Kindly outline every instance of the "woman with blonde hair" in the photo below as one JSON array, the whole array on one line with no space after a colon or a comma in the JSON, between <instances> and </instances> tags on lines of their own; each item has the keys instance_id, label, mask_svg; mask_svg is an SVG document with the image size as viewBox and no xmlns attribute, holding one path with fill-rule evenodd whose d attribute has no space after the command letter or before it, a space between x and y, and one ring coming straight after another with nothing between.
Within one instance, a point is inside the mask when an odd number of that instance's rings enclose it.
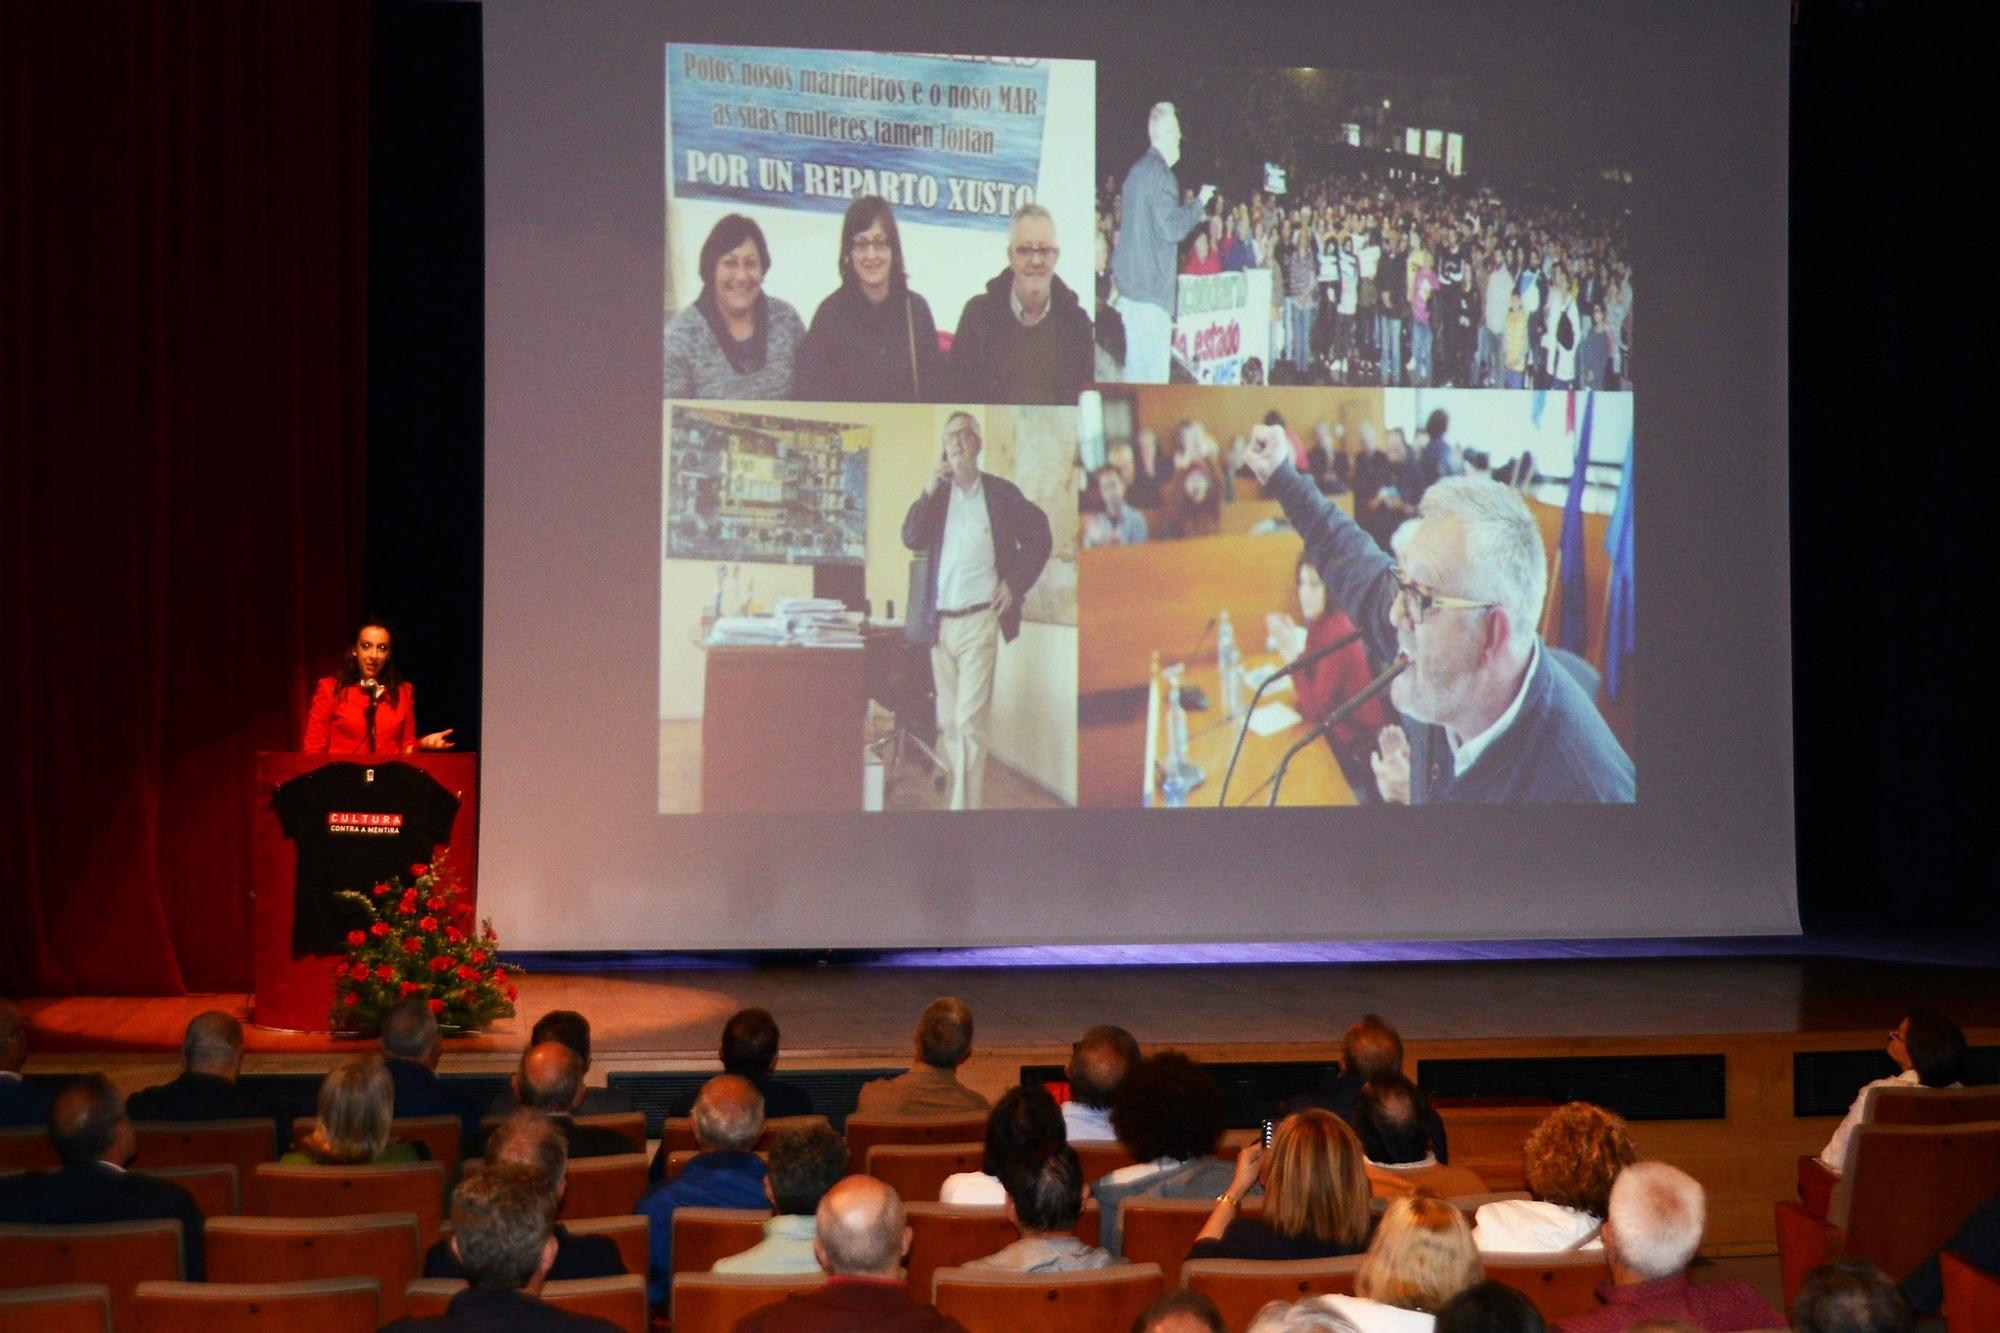
<instances>
[{"instance_id":1,"label":"woman with blonde hair","mask_svg":"<svg viewBox=\"0 0 2000 1333\"><path fill-rule=\"evenodd\" d=\"M1475 1214L1474 1240L1480 1251L1529 1253L1602 1249L1600 1233L1617 1173L1637 1158L1624 1120L1593 1104L1572 1101L1550 1113L1530 1134L1524 1144L1525 1174L1532 1200L1510 1200L1482 1205Z\"/></svg>"},{"instance_id":2,"label":"woman with blonde hair","mask_svg":"<svg viewBox=\"0 0 2000 1333\"><path fill-rule=\"evenodd\" d=\"M1392 1200L1382 1217L1356 1279L1356 1296L1330 1295L1315 1299L1346 1317L1363 1333L1427 1333L1434 1328L1436 1315L1453 1297L1483 1280L1483 1270L1470 1228L1457 1207L1434 1195L1421 1193Z\"/></svg>"},{"instance_id":3,"label":"woman with blonde hair","mask_svg":"<svg viewBox=\"0 0 2000 1333\"><path fill-rule=\"evenodd\" d=\"M1322 1258L1361 1253L1368 1239L1370 1192L1361 1146L1353 1131L1340 1118L1323 1109L1309 1109L1289 1117L1279 1125L1268 1152L1258 1144L1247 1145L1238 1156L1232 1184L1217 1202L1188 1257L1284 1260ZM1261 1216L1238 1216L1243 1197L1261 1181L1265 1195Z\"/></svg>"},{"instance_id":4,"label":"woman with blonde hair","mask_svg":"<svg viewBox=\"0 0 2000 1333\"><path fill-rule=\"evenodd\" d=\"M317 1119L311 1131L300 1141L298 1148L280 1159L284 1164L337 1166L416 1162L428 1156L418 1146L391 1138L394 1095L394 1085L380 1057L370 1056L341 1065L326 1076L319 1091Z\"/></svg>"}]
</instances>

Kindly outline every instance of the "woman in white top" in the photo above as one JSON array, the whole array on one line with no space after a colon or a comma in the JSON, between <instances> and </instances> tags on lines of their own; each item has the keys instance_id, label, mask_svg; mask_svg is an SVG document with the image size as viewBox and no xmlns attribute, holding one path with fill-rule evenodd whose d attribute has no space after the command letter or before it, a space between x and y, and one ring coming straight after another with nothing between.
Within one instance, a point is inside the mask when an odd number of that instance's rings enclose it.
<instances>
[{"instance_id":1,"label":"woman in white top","mask_svg":"<svg viewBox=\"0 0 2000 1333\"><path fill-rule=\"evenodd\" d=\"M1854 1131L1860 1126L1869 1088L1885 1086L1916 1086L1939 1088L1958 1086L1967 1049L1966 1039L1955 1023L1932 1010L1912 1010L1888 1035L1886 1051L1901 1071L1897 1076L1874 1080L1863 1086L1819 1157L1820 1163L1836 1175L1843 1173L1848 1145Z\"/></svg>"},{"instance_id":2,"label":"woman in white top","mask_svg":"<svg viewBox=\"0 0 2000 1333\"><path fill-rule=\"evenodd\" d=\"M989 1116L981 1172L960 1172L947 1177L940 1188L939 1201L946 1204L1001 1205L1008 1199L999 1177L1001 1166L1016 1153L1029 1146L1066 1143L1066 1129L1059 1105L1043 1087L1016 1086L1003 1095Z\"/></svg>"},{"instance_id":3,"label":"woman in white top","mask_svg":"<svg viewBox=\"0 0 2000 1333\"><path fill-rule=\"evenodd\" d=\"M1327 1295L1312 1301L1344 1316L1362 1333L1431 1333L1438 1311L1458 1293L1481 1282L1484 1273L1469 1227L1457 1207L1432 1195L1412 1195L1393 1200L1385 1211L1356 1279L1356 1296Z\"/></svg>"},{"instance_id":4,"label":"woman in white top","mask_svg":"<svg viewBox=\"0 0 2000 1333\"><path fill-rule=\"evenodd\" d=\"M1553 1111L1531 1132L1524 1145L1525 1173L1532 1199L1504 1201L1482 1205L1476 1213L1473 1237L1479 1251L1512 1253L1602 1249L1599 1234L1616 1174L1637 1158L1624 1120L1601 1108L1584 1102L1572 1102Z\"/></svg>"}]
</instances>

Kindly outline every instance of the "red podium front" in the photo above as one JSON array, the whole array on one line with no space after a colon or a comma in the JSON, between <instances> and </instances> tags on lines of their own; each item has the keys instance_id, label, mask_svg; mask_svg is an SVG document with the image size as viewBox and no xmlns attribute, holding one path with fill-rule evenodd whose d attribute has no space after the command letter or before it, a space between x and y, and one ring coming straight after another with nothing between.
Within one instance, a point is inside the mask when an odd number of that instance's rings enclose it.
<instances>
[{"instance_id":1,"label":"red podium front","mask_svg":"<svg viewBox=\"0 0 2000 1333\"><path fill-rule=\"evenodd\" d=\"M459 801L447 841L421 859L433 859L434 851L449 846L452 872L475 907L477 902L478 765L472 753L425 752L368 756L266 752L258 754L253 839L255 861L254 992L251 1004L252 1020L259 1027L297 1031L328 1032L334 972L341 954L293 956L299 852L280 819L273 796L283 784L331 763L378 768L399 763L426 774Z\"/></svg>"}]
</instances>

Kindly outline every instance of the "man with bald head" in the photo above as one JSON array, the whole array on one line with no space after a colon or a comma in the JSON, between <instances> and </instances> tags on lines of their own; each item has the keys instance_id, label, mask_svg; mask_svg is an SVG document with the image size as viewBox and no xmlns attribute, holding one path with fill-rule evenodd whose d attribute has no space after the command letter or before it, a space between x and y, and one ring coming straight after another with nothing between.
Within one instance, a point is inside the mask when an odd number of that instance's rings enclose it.
<instances>
[{"instance_id":1,"label":"man with bald head","mask_svg":"<svg viewBox=\"0 0 2000 1333\"><path fill-rule=\"evenodd\" d=\"M243 1031L240 1022L228 1013L212 1009L196 1016L186 1027L182 1049L184 1072L171 1082L134 1092L126 1105L129 1118L141 1121L202 1121L270 1116L270 1112L237 1084L242 1057Z\"/></svg>"},{"instance_id":2,"label":"man with bald head","mask_svg":"<svg viewBox=\"0 0 2000 1333\"><path fill-rule=\"evenodd\" d=\"M664 1305L669 1298L671 1282L672 1215L682 1206L751 1209L766 1209L765 1164L752 1150L763 1130L763 1099L753 1084L739 1076L724 1074L707 1081L692 1110L693 1130L699 1151L676 1178L652 1187L639 1201L636 1211L650 1220L649 1298L654 1305Z\"/></svg>"},{"instance_id":3,"label":"man with bald head","mask_svg":"<svg viewBox=\"0 0 2000 1333\"><path fill-rule=\"evenodd\" d=\"M569 1158L612 1156L643 1151L643 1145L601 1125L579 1124L573 1118L584 1097L585 1061L568 1044L552 1040L533 1045L524 1053L511 1083L519 1107L542 1112L565 1138ZM467 1149L471 1156L483 1152L484 1132Z\"/></svg>"},{"instance_id":4,"label":"man with bald head","mask_svg":"<svg viewBox=\"0 0 2000 1333\"><path fill-rule=\"evenodd\" d=\"M563 1134L549 1116L536 1110L518 1110L492 1129L486 1138L482 1165L533 1169L554 1210L558 1211L566 1191L569 1150ZM557 1250L546 1280L558 1281L623 1275L627 1271L616 1243L605 1235L573 1235L558 1221L552 1229ZM467 1275L460 1255L448 1237L437 1241L425 1255L424 1278L464 1279Z\"/></svg>"},{"instance_id":5,"label":"man with bald head","mask_svg":"<svg viewBox=\"0 0 2000 1333\"><path fill-rule=\"evenodd\" d=\"M782 1300L752 1312L737 1323L738 1333L838 1333L845 1330L868 1333L878 1330L949 1330L963 1327L910 1296L901 1266L912 1239L902 1202L893 1187L870 1176L848 1176L828 1191L817 1209L814 1252L829 1280L816 1290L790 1293Z\"/></svg>"},{"instance_id":6,"label":"man with bald head","mask_svg":"<svg viewBox=\"0 0 2000 1333\"><path fill-rule=\"evenodd\" d=\"M442 1034L436 1019L424 998L410 997L390 1008L381 1020L380 1050L395 1090L393 1115L399 1118L451 1114L460 1116L463 1134L469 1138L478 1133L481 1112L471 1100L448 1089L435 1073L441 1058Z\"/></svg>"},{"instance_id":7,"label":"man with bald head","mask_svg":"<svg viewBox=\"0 0 2000 1333\"><path fill-rule=\"evenodd\" d=\"M125 1170L136 1149L135 1136L115 1088L103 1074L90 1074L71 1083L55 1096L48 1120L50 1138L62 1165L54 1171L0 1178L0 1223L61 1224L166 1219L180 1220L185 1279L196 1282L203 1277L203 1217L192 1196L177 1184Z\"/></svg>"},{"instance_id":8,"label":"man with bald head","mask_svg":"<svg viewBox=\"0 0 2000 1333\"><path fill-rule=\"evenodd\" d=\"M1100 1025L1087 1030L1074 1046L1066 1071L1071 1096L1061 1107L1069 1142L1093 1142L1116 1141L1117 1135L1110 1122L1111 1101L1128 1068L1142 1057L1137 1040L1123 1027Z\"/></svg>"},{"instance_id":9,"label":"man with bald head","mask_svg":"<svg viewBox=\"0 0 2000 1333\"><path fill-rule=\"evenodd\" d=\"M45 1085L27 1082L20 1073L28 1051L28 1026L26 1017L12 1001L0 996L0 1127L23 1127L46 1123L53 1095Z\"/></svg>"}]
</instances>

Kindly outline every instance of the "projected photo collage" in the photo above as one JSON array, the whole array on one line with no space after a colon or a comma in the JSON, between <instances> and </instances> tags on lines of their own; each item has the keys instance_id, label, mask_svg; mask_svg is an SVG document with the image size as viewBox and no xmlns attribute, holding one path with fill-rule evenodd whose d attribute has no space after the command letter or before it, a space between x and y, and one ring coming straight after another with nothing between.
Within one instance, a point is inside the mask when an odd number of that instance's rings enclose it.
<instances>
[{"instance_id":1,"label":"projected photo collage","mask_svg":"<svg viewBox=\"0 0 2000 1333\"><path fill-rule=\"evenodd\" d=\"M1628 170L1571 105L1532 85L1320 70L1143 70L1074 61L667 44L658 801L661 814L1634 801L1632 461L1634 414Z\"/></svg>"}]
</instances>

